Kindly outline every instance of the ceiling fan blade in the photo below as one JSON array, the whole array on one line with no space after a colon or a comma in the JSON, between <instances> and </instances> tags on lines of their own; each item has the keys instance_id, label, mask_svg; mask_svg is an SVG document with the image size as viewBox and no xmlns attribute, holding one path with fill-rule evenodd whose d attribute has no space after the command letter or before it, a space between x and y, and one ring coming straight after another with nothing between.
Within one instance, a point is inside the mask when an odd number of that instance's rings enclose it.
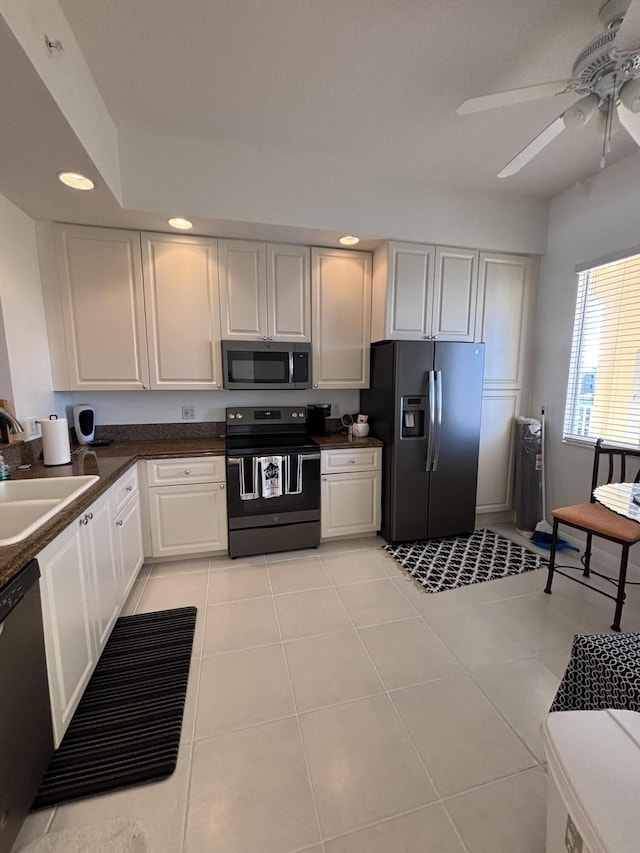
<instances>
[{"instance_id":1,"label":"ceiling fan blade","mask_svg":"<svg viewBox=\"0 0 640 853\"><path fill-rule=\"evenodd\" d=\"M622 125L636 143L640 147L640 113L635 113L630 110L621 103L618 107L618 116Z\"/></svg>"},{"instance_id":2,"label":"ceiling fan blade","mask_svg":"<svg viewBox=\"0 0 640 853\"><path fill-rule=\"evenodd\" d=\"M502 178L508 177L515 174L519 171L549 144L566 128L562 116L559 116L533 140L498 173L497 177Z\"/></svg>"},{"instance_id":3,"label":"ceiling fan blade","mask_svg":"<svg viewBox=\"0 0 640 853\"><path fill-rule=\"evenodd\" d=\"M640 48L640 0L632 0L624 17L617 34L613 42L613 47L618 50L633 51Z\"/></svg>"},{"instance_id":4,"label":"ceiling fan blade","mask_svg":"<svg viewBox=\"0 0 640 853\"><path fill-rule=\"evenodd\" d=\"M568 80L562 80L553 82L529 86L488 95L471 98L466 100L457 107L456 111L457 115L463 115L526 102L553 96L572 91L571 85L574 81Z\"/></svg>"}]
</instances>

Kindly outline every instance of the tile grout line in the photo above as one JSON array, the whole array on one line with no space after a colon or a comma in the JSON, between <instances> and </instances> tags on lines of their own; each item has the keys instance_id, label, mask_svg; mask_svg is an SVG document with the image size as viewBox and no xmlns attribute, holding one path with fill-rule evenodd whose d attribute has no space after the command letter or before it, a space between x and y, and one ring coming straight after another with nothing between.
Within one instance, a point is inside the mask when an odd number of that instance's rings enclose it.
<instances>
[{"instance_id":1,"label":"tile grout line","mask_svg":"<svg viewBox=\"0 0 640 853\"><path fill-rule=\"evenodd\" d=\"M204 646L204 636L206 621L206 603L208 598L210 579L210 572L208 572L206 589L205 594L205 612L203 615L203 625L201 641L201 654L198 660L198 673L194 701L194 714L191 733L191 739L188 744L189 750L187 773L187 781L182 823L181 842L180 853L183 853L187 842L187 829L192 783L193 760L196 738L195 740L199 696L200 692L200 680L202 668L201 664L202 660L202 653ZM210 566L211 560L208 561Z\"/></svg>"},{"instance_id":2,"label":"tile grout line","mask_svg":"<svg viewBox=\"0 0 640 853\"><path fill-rule=\"evenodd\" d=\"M287 676L297 729L306 771L310 789L312 802L316 820L316 827L318 835L319 843L323 852L325 853L325 848L314 786L311 774L305 745L292 681L285 649L279 617L269 570L267 565L267 576L271 592L271 599L280 641L281 652Z\"/></svg>"}]
</instances>

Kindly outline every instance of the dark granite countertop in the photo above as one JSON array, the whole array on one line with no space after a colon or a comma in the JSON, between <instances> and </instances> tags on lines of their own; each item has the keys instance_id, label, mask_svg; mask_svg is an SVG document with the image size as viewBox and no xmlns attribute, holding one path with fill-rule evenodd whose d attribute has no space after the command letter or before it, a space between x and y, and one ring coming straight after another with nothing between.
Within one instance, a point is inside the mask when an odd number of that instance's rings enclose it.
<instances>
[{"instance_id":1,"label":"dark granite countertop","mask_svg":"<svg viewBox=\"0 0 640 853\"><path fill-rule=\"evenodd\" d=\"M380 439L370 436L362 438L355 438L341 433L337 433L327 436L312 436L313 441L317 443L322 450L333 450L342 449L346 450L350 449L361 448L382 447L383 443Z\"/></svg>"},{"instance_id":2,"label":"dark granite countertop","mask_svg":"<svg viewBox=\"0 0 640 853\"><path fill-rule=\"evenodd\" d=\"M100 476L98 482L81 495L58 514L28 537L20 542L0 548L0 588L12 579L21 568L57 536L103 493L109 489L125 471L141 459L165 458L205 455L225 455L225 438L189 438L123 442L117 442L105 447L81 449L73 452L71 464L46 468L41 461L34 462L28 470L13 470L11 480L91 475Z\"/></svg>"}]
</instances>

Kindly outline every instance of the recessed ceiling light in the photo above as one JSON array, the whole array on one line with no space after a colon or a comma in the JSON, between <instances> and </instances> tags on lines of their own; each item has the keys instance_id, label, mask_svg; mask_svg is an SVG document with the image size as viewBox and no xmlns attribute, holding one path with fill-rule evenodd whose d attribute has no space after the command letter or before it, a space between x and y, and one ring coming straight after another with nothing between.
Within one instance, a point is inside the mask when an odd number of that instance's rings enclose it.
<instances>
[{"instance_id":1,"label":"recessed ceiling light","mask_svg":"<svg viewBox=\"0 0 640 853\"><path fill-rule=\"evenodd\" d=\"M359 244L360 240L357 236L349 235L344 236L340 237L338 242L344 245L350 245L348 246Z\"/></svg>"},{"instance_id":2,"label":"recessed ceiling light","mask_svg":"<svg viewBox=\"0 0 640 853\"><path fill-rule=\"evenodd\" d=\"M181 230L188 230L193 227L193 223L187 219L180 217L175 217L168 220L168 224L172 227Z\"/></svg>"},{"instance_id":3,"label":"recessed ceiling light","mask_svg":"<svg viewBox=\"0 0 640 853\"><path fill-rule=\"evenodd\" d=\"M65 185L78 190L90 190L94 188L94 182L80 173L63 171L57 174L59 179Z\"/></svg>"}]
</instances>

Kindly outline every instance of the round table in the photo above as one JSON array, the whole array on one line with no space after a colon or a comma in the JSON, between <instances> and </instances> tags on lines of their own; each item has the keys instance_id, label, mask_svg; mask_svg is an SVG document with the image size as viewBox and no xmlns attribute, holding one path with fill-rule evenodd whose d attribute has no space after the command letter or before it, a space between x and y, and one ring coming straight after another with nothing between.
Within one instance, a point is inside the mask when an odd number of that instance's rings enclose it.
<instances>
[{"instance_id":1,"label":"round table","mask_svg":"<svg viewBox=\"0 0 640 853\"><path fill-rule=\"evenodd\" d=\"M625 483L608 484L597 487L593 493L595 500L614 512L636 522L640 522L640 483Z\"/></svg>"}]
</instances>

